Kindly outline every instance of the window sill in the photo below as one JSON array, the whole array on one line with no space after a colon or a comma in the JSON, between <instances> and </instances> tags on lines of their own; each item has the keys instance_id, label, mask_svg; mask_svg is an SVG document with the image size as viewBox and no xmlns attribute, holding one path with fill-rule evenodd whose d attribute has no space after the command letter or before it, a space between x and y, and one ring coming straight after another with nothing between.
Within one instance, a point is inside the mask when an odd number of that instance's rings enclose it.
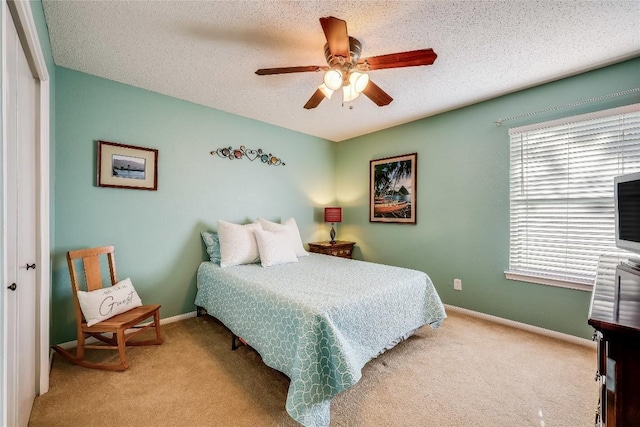
<instances>
[{"instance_id":1,"label":"window sill","mask_svg":"<svg viewBox=\"0 0 640 427\"><path fill-rule=\"evenodd\" d=\"M512 271L505 271L505 278L509 280L514 280L551 286L584 291L591 292L593 288L593 283L574 281L546 276L525 273Z\"/></svg>"}]
</instances>

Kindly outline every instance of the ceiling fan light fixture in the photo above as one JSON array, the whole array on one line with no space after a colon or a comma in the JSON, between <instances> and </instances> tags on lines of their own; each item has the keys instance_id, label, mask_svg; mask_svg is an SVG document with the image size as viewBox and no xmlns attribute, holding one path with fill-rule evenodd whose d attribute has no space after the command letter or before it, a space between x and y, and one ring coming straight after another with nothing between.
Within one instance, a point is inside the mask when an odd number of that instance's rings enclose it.
<instances>
[{"instance_id":1,"label":"ceiling fan light fixture","mask_svg":"<svg viewBox=\"0 0 640 427\"><path fill-rule=\"evenodd\" d=\"M360 93L356 91L354 85L350 84L348 85L343 86L343 102L347 102L352 101L358 97Z\"/></svg>"},{"instance_id":2,"label":"ceiling fan light fixture","mask_svg":"<svg viewBox=\"0 0 640 427\"><path fill-rule=\"evenodd\" d=\"M325 83L322 83L318 88L323 94L327 99L331 99L332 93L333 95L334 90L328 88Z\"/></svg>"},{"instance_id":3,"label":"ceiling fan light fixture","mask_svg":"<svg viewBox=\"0 0 640 427\"><path fill-rule=\"evenodd\" d=\"M326 41L324 49L325 58L328 66L298 66L258 69L255 73L261 76L268 75L324 71L323 82L316 90L304 106L306 110L316 108L324 98L330 99L334 91L343 88L343 102L352 101L362 93L380 108L392 102L393 98L373 82L369 80L368 72L377 70L432 65L437 58L437 54L431 48L399 52L362 58L362 44L356 39L348 35L346 21L332 16L320 17L320 22Z\"/></svg>"},{"instance_id":4,"label":"ceiling fan light fixture","mask_svg":"<svg viewBox=\"0 0 640 427\"><path fill-rule=\"evenodd\" d=\"M368 74L355 71L350 74L349 79L350 84L354 89L357 93L361 93L365 89L369 82L369 78Z\"/></svg>"},{"instance_id":5,"label":"ceiling fan light fixture","mask_svg":"<svg viewBox=\"0 0 640 427\"><path fill-rule=\"evenodd\" d=\"M342 74L339 70L331 69L326 72L324 76L324 83L326 87L332 90L337 90L343 85L343 81Z\"/></svg>"}]
</instances>

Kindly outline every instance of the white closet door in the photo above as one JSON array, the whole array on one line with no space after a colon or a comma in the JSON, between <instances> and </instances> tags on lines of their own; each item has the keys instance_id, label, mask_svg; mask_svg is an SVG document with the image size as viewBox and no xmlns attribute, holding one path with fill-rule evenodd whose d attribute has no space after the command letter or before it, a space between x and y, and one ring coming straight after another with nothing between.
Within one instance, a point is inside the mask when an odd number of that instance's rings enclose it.
<instances>
[{"instance_id":1,"label":"white closet door","mask_svg":"<svg viewBox=\"0 0 640 427\"><path fill-rule=\"evenodd\" d=\"M37 176L36 141L37 96L38 85L31 72L11 17L7 16L4 20L6 27L6 55L5 92L6 126L7 220L7 253L9 286L14 287L5 290L7 297L7 350L8 424L21 427L27 425L37 388L36 377L37 350L36 333L36 254L36 181Z\"/></svg>"}]
</instances>

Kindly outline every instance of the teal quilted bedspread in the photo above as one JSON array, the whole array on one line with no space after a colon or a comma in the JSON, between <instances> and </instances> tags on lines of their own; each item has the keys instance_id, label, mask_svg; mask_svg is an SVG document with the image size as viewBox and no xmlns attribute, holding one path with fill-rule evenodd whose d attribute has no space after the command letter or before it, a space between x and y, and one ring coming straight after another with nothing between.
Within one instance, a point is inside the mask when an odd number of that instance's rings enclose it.
<instances>
[{"instance_id":1,"label":"teal quilted bedspread","mask_svg":"<svg viewBox=\"0 0 640 427\"><path fill-rule=\"evenodd\" d=\"M330 421L330 399L358 382L364 365L390 345L426 323L436 329L446 317L443 305L429 277L420 271L316 254L311 254L298 262L264 268L257 264L221 268L212 262L203 262L197 271L198 288L195 304L206 309L209 314L217 318L238 336L242 338L260 354L265 364L286 374L291 379L285 407L290 416L304 426L328 426Z\"/></svg>"}]
</instances>

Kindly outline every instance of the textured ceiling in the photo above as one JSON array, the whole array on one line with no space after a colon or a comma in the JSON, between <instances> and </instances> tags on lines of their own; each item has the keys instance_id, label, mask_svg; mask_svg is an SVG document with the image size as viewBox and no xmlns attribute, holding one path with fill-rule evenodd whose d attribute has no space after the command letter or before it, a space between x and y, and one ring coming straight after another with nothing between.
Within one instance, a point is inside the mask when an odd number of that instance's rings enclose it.
<instances>
[{"instance_id":1,"label":"textured ceiling","mask_svg":"<svg viewBox=\"0 0 640 427\"><path fill-rule=\"evenodd\" d=\"M43 1L55 64L334 141L339 141L429 116L640 55L640 0L581 1L569 0L543 1L252 1ZM322 81L322 74L313 72L257 77L255 69L305 65L326 65L323 50L325 39L318 18L331 15L347 21L349 35L361 40L364 57L432 47L438 56L434 65L371 71L371 79L395 99L390 105L380 108L363 95L344 106L340 96L322 102L316 109L306 110L302 108Z\"/></svg>"}]
</instances>

